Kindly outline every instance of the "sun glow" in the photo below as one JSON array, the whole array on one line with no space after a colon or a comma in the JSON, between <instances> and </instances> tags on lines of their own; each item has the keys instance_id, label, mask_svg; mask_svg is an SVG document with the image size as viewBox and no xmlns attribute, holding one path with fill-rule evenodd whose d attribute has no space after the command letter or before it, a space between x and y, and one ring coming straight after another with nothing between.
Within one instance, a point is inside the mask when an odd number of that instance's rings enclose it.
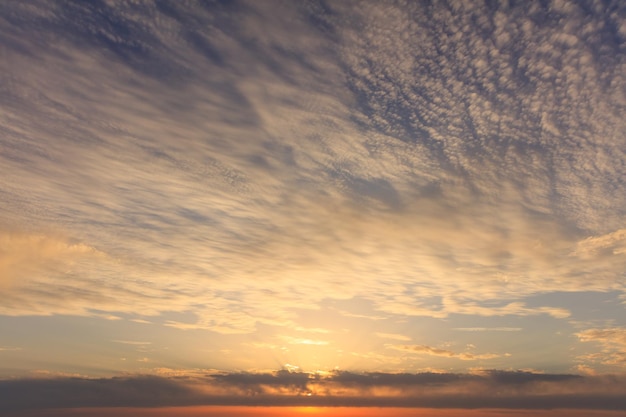
<instances>
[{"instance_id":1,"label":"sun glow","mask_svg":"<svg viewBox=\"0 0 626 417\"><path fill-rule=\"evenodd\" d=\"M324 412L324 409L320 407L314 407L310 406L312 407L299 407L294 409L294 411L300 414L304 414L308 415L313 414L320 414Z\"/></svg>"}]
</instances>

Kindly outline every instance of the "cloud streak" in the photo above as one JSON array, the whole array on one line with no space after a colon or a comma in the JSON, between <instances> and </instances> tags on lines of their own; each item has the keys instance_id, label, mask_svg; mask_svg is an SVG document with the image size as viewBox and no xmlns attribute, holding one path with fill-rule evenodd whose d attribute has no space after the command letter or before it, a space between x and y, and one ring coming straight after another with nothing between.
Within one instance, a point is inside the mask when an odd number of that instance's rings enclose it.
<instances>
[{"instance_id":1,"label":"cloud streak","mask_svg":"<svg viewBox=\"0 0 626 417\"><path fill-rule=\"evenodd\" d=\"M453 358L464 360L495 359L502 356L502 355L491 353L477 354L466 352L456 352L424 345L391 345L390 348L397 350L414 353ZM504 356L509 356L509 354L505 354Z\"/></svg>"},{"instance_id":2,"label":"cloud streak","mask_svg":"<svg viewBox=\"0 0 626 417\"><path fill-rule=\"evenodd\" d=\"M472 332L481 332L492 331L511 332L515 332L523 330L521 329L523 328L515 327L467 327L463 328L456 328L453 330Z\"/></svg>"}]
</instances>

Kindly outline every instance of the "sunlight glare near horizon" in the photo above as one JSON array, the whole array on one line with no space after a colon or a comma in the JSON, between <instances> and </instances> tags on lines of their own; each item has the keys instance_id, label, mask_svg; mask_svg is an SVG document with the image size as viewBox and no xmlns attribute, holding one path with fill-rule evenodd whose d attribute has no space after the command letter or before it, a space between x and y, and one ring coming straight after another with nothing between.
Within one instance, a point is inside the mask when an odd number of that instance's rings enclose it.
<instances>
[{"instance_id":1,"label":"sunlight glare near horizon","mask_svg":"<svg viewBox=\"0 0 626 417\"><path fill-rule=\"evenodd\" d=\"M224 417L287 417L312 415L322 417L379 417L383 416L392 417L622 417L624 412L616 411L576 410L563 409L559 410L503 410L495 409L473 410L443 409L376 408L362 407L251 407L229 406L192 406L188 407L141 408L117 408L113 410L105 408L84 408L66 409L34 410L8 414L7 417L211 417L215 416Z\"/></svg>"}]
</instances>

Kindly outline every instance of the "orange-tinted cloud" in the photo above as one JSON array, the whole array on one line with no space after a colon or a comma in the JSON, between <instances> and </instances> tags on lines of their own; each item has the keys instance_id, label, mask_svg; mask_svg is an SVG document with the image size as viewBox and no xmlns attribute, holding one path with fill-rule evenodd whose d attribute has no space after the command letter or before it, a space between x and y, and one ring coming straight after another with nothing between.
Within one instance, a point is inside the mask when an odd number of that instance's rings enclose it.
<instances>
[{"instance_id":1,"label":"orange-tinted cloud","mask_svg":"<svg viewBox=\"0 0 626 417\"><path fill-rule=\"evenodd\" d=\"M103 256L94 248L82 243L73 243L59 236L0 230L0 288L35 280L43 281L67 273L77 261L85 258Z\"/></svg>"},{"instance_id":2,"label":"orange-tinted cloud","mask_svg":"<svg viewBox=\"0 0 626 417\"><path fill-rule=\"evenodd\" d=\"M607 328L597 329L595 328L582 331L576 334L581 341L586 342L596 342L602 347L601 351L588 355L582 359L591 363L598 362L604 364L622 368L626 368L626 328Z\"/></svg>"},{"instance_id":3,"label":"orange-tinted cloud","mask_svg":"<svg viewBox=\"0 0 626 417\"><path fill-rule=\"evenodd\" d=\"M424 345L391 345L390 348L408 352L453 358L464 360L495 359L502 356L502 355L491 353L485 353L479 354L468 352L456 352Z\"/></svg>"}]
</instances>

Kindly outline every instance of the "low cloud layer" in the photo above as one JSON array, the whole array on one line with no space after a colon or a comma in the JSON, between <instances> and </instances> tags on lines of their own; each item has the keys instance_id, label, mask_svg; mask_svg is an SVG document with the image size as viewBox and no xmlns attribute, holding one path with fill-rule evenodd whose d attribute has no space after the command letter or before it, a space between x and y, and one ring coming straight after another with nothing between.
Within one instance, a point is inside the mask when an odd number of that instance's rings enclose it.
<instances>
[{"instance_id":1,"label":"low cloud layer","mask_svg":"<svg viewBox=\"0 0 626 417\"><path fill-rule=\"evenodd\" d=\"M525 372L486 371L479 374L402 374L337 372L323 376L312 374L282 371L274 373L252 374L244 373L185 376L166 378L150 376L133 376L104 379L58 378L50 379L0 380L0 412L23 410L72 407L155 407L201 405L323 406L454 408L485 408L540 409L564 408L598 410L626 410L624 377L586 377L562 374L540 374Z\"/></svg>"}]
</instances>

